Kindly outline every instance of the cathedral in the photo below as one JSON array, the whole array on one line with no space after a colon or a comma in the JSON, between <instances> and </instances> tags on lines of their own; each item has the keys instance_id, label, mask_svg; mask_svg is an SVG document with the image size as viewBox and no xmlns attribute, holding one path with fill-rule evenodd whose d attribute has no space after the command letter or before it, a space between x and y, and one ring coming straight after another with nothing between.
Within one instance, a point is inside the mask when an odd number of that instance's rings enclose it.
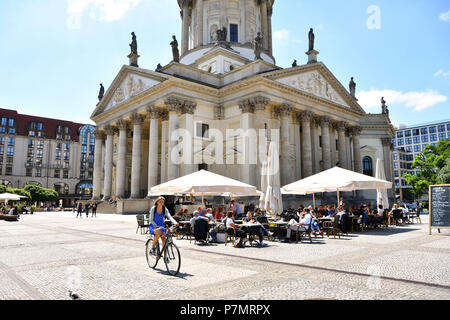
<instances>
[{"instance_id":1,"label":"cathedral","mask_svg":"<svg viewBox=\"0 0 450 320\"><path fill-rule=\"evenodd\" d=\"M318 58L319 53L314 46L314 30L305 30L305 38L309 35L309 48L305 48L305 64L294 62L291 68L278 67L272 52L272 17L275 0L177 0L181 11L182 27L180 40L172 36L172 62L164 66L158 65L155 71L140 66L136 36L133 32L129 65L123 66L108 89L100 94L98 103L91 117L97 125L94 164L93 199L108 199L112 197L122 199L117 207L117 214L150 208L148 196L151 187L202 169L211 171L255 186L260 189L261 169L267 155L268 145L272 142L277 144L280 162L279 170L281 186L291 183L336 166L374 176L377 158L383 160L387 180L394 181L392 159L394 128L385 109L379 114L368 114L357 102L353 78L347 89ZM368 200L376 198L375 191L364 191L359 195Z\"/></svg>"}]
</instances>

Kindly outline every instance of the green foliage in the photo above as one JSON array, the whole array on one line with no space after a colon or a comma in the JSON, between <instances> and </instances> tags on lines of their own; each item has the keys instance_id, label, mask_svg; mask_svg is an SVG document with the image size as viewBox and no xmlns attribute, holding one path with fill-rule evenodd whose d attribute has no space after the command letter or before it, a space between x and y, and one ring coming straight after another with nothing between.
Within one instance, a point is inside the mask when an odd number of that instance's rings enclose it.
<instances>
[{"instance_id":1,"label":"green foliage","mask_svg":"<svg viewBox=\"0 0 450 320\"><path fill-rule=\"evenodd\" d=\"M418 174L415 175L405 174L404 177L407 183L412 186L412 191L416 197L419 197L427 191L430 185L439 184L442 178L446 177L445 175L441 177L440 171L447 165L448 160L450 157L450 139L445 139L438 142L437 146L429 145L418 155L413 163L412 168L418 170Z\"/></svg>"},{"instance_id":2,"label":"green foliage","mask_svg":"<svg viewBox=\"0 0 450 320\"><path fill-rule=\"evenodd\" d=\"M24 189L30 193L33 202L55 202L59 199L59 195L55 190L43 188L39 186L33 185L26 185Z\"/></svg>"},{"instance_id":3,"label":"green foliage","mask_svg":"<svg viewBox=\"0 0 450 320\"><path fill-rule=\"evenodd\" d=\"M2 193L6 193L7 187L3 185L0 185L0 195Z\"/></svg>"},{"instance_id":4,"label":"green foliage","mask_svg":"<svg viewBox=\"0 0 450 320\"><path fill-rule=\"evenodd\" d=\"M446 165L440 170L438 175L437 178L437 183L440 184L450 184L450 156L447 160Z\"/></svg>"},{"instance_id":5,"label":"green foliage","mask_svg":"<svg viewBox=\"0 0 450 320\"><path fill-rule=\"evenodd\" d=\"M32 196L31 196L30 192L27 191L23 189L12 188L8 188L6 192L13 194L14 194L27 197L28 198L25 198L21 201L26 201L28 202L32 200Z\"/></svg>"}]
</instances>

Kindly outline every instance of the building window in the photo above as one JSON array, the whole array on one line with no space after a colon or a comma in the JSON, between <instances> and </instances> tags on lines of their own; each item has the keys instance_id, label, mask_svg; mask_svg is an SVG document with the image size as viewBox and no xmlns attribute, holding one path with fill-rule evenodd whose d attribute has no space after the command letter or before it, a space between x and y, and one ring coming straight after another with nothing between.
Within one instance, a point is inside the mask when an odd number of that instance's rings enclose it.
<instances>
[{"instance_id":1,"label":"building window","mask_svg":"<svg viewBox=\"0 0 450 320\"><path fill-rule=\"evenodd\" d=\"M197 137L202 137L206 139L209 139L209 125L198 122L197 125L197 133L196 131Z\"/></svg>"},{"instance_id":2,"label":"building window","mask_svg":"<svg viewBox=\"0 0 450 320\"><path fill-rule=\"evenodd\" d=\"M413 129L413 136L418 136L420 133L419 129Z\"/></svg>"},{"instance_id":3,"label":"building window","mask_svg":"<svg viewBox=\"0 0 450 320\"><path fill-rule=\"evenodd\" d=\"M65 143L64 146L64 151L70 151L70 144Z\"/></svg>"},{"instance_id":4,"label":"building window","mask_svg":"<svg viewBox=\"0 0 450 320\"><path fill-rule=\"evenodd\" d=\"M394 176L397 177L399 177L399 173L396 169L394 172Z\"/></svg>"},{"instance_id":5,"label":"building window","mask_svg":"<svg viewBox=\"0 0 450 320\"><path fill-rule=\"evenodd\" d=\"M447 131L450 131L450 124L447 124Z\"/></svg>"},{"instance_id":6,"label":"building window","mask_svg":"<svg viewBox=\"0 0 450 320\"><path fill-rule=\"evenodd\" d=\"M414 152L420 152L421 150L421 146L419 145L415 145L414 148Z\"/></svg>"},{"instance_id":7,"label":"building window","mask_svg":"<svg viewBox=\"0 0 450 320\"><path fill-rule=\"evenodd\" d=\"M55 160L56 159L57 160L61 160L61 152L56 152Z\"/></svg>"},{"instance_id":8,"label":"building window","mask_svg":"<svg viewBox=\"0 0 450 320\"><path fill-rule=\"evenodd\" d=\"M0 138L0 145L4 145L5 143L5 137L3 136L1 137Z\"/></svg>"},{"instance_id":9,"label":"building window","mask_svg":"<svg viewBox=\"0 0 450 320\"><path fill-rule=\"evenodd\" d=\"M69 177L69 171L65 170L63 172L63 177L64 179L68 179Z\"/></svg>"},{"instance_id":10,"label":"building window","mask_svg":"<svg viewBox=\"0 0 450 320\"><path fill-rule=\"evenodd\" d=\"M393 160L398 160L398 154L394 153L396 154L393 154Z\"/></svg>"},{"instance_id":11,"label":"building window","mask_svg":"<svg viewBox=\"0 0 450 320\"><path fill-rule=\"evenodd\" d=\"M230 42L238 42L238 25L234 24L230 24Z\"/></svg>"},{"instance_id":12,"label":"building window","mask_svg":"<svg viewBox=\"0 0 450 320\"><path fill-rule=\"evenodd\" d=\"M60 170L55 170L54 173L54 178L60 178Z\"/></svg>"},{"instance_id":13,"label":"building window","mask_svg":"<svg viewBox=\"0 0 450 320\"><path fill-rule=\"evenodd\" d=\"M430 141L435 142L433 141L437 141L437 135L435 134L430 134Z\"/></svg>"},{"instance_id":14,"label":"building window","mask_svg":"<svg viewBox=\"0 0 450 320\"><path fill-rule=\"evenodd\" d=\"M413 139L413 143L420 143L420 137L414 137Z\"/></svg>"},{"instance_id":15,"label":"building window","mask_svg":"<svg viewBox=\"0 0 450 320\"><path fill-rule=\"evenodd\" d=\"M429 135L425 135L423 136L422 137L422 142L424 143L429 141L428 136Z\"/></svg>"},{"instance_id":16,"label":"building window","mask_svg":"<svg viewBox=\"0 0 450 320\"><path fill-rule=\"evenodd\" d=\"M445 132L443 133L439 133L439 140L443 140L446 139L446 135Z\"/></svg>"},{"instance_id":17,"label":"building window","mask_svg":"<svg viewBox=\"0 0 450 320\"><path fill-rule=\"evenodd\" d=\"M1 125L6 126L8 121L8 119L4 117L2 117L1 120Z\"/></svg>"},{"instance_id":18,"label":"building window","mask_svg":"<svg viewBox=\"0 0 450 320\"><path fill-rule=\"evenodd\" d=\"M426 128L421 128L421 134L424 135L428 134L428 129Z\"/></svg>"},{"instance_id":19,"label":"building window","mask_svg":"<svg viewBox=\"0 0 450 320\"><path fill-rule=\"evenodd\" d=\"M397 138L403 138L404 134L403 135L403 131L397 133Z\"/></svg>"},{"instance_id":20,"label":"building window","mask_svg":"<svg viewBox=\"0 0 450 320\"><path fill-rule=\"evenodd\" d=\"M398 146L403 146L404 144L404 140L402 139L398 139Z\"/></svg>"},{"instance_id":21,"label":"building window","mask_svg":"<svg viewBox=\"0 0 450 320\"><path fill-rule=\"evenodd\" d=\"M406 148L406 152L412 152L412 146L407 146Z\"/></svg>"},{"instance_id":22,"label":"building window","mask_svg":"<svg viewBox=\"0 0 450 320\"><path fill-rule=\"evenodd\" d=\"M373 176L373 159L367 156L363 158L363 174L370 176Z\"/></svg>"},{"instance_id":23,"label":"building window","mask_svg":"<svg viewBox=\"0 0 450 320\"><path fill-rule=\"evenodd\" d=\"M36 169L36 177L41 177L41 169Z\"/></svg>"},{"instance_id":24,"label":"building window","mask_svg":"<svg viewBox=\"0 0 450 320\"><path fill-rule=\"evenodd\" d=\"M411 130L407 130L406 132L405 130L405 137L410 137L411 135Z\"/></svg>"},{"instance_id":25,"label":"building window","mask_svg":"<svg viewBox=\"0 0 450 320\"><path fill-rule=\"evenodd\" d=\"M37 129L38 131L42 131L43 129L43 123L42 122L38 122L37 125Z\"/></svg>"},{"instance_id":26,"label":"building window","mask_svg":"<svg viewBox=\"0 0 450 320\"><path fill-rule=\"evenodd\" d=\"M15 128L9 128L8 133L12 135L15 135L16 132Z\"/></svg>"},{"instance_id":27,"label":"building window","mask_svg":"<svg viewBox=\"0 0 450 320\"><path fill-rule=\"evenodd\" d=\"M436 133L436 127L430 127L429 129L429 133Z\"/></svg>"},{"instance_id":28,"label":"building window","mask_svg":"<svg viewBox=\"0 0 450 320\"><path fill-rule=\"evenodd\" d=\"M31 168L26 168L26 176L28 177L32 177L32 173L33 169Z\"/></svg>"},{"instance_id":29,"label":"building window","mask_svg":"<svg viewBox=\"0 0 450 320\"><path fill-rule=\"evenodd\" d=\"M445 125L442 125L438 126L438 131L441 132L445 132Z\"/></svg>"},{"instance_id":30,"label":"building window","mask_svg":"<svg viewBox=\"0 0 450 320\"><path fill-rule=\"evenodd\" d=\"M405 144L409 145L412 144L412 139L410 138L405 138Z\"/></svg>"},{"instance_id":31,"label":"building window","mask_svg":"<svg viewBox=\"0 0 450 320\"><path fill-rule=\"evenodd\" d=\"M0 133L6 133L6 128L4 127L0 127Z\"/></svg>"},{"instance_id":32,"label":"building window","mask_svg":"<svg viewBox=\"0 0 450 320\"><path fill-rule=\"evenodd\" d=\"M394 168L397 169L398 169L398 162L394 162Z\"/></svg>"},{"instance_id":33,"label":"building window","mask_svg":"<svg viewBox=\"0 0 450 320\"><path fill-rule=\"evenodd\" d=\"M8 138L8 146L14 146L15 144L15 138Z\"/></svg>"},{"instance_id":34,"label":"building window","mask_svg":"<svg viewBox=\"0 0 450 320\"><path fill-rule=\"evenodd\" d=\"M4 146L0 146L0 156L3 156L4 154ZM0 160L1 160L4 158L2 157Z\"/></svg>"},{"instance_id":35,"label":"building window","mask_svg":"<svg viewBox=\"0 0 450 320\"><path fill-rule=\"evenodd\" d=\"M11 127L15 126L15 122L14 118L10 118L9 121L8 125Z\"/></svg>"},{"instance_id":36,"label":"building window","mask_svg":"<svg viewBox=\"0 0 450 320\"><path fill-rule=\"evenodd\" d=\"M8 147L7 150L7 156L13 156L14 154L14 147Z\"/></svg>"}]
</instances>

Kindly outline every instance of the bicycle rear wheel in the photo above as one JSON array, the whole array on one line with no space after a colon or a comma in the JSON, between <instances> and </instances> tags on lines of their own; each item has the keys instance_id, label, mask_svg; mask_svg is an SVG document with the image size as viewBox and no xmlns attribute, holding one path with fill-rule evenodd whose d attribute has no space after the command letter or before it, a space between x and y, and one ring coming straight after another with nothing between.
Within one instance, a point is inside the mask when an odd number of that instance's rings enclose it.
<instances>
[{"instance_id":1,"label":"bicycle rear wheel","mask_svg":"<svg viewBox=\"0 0 450 320\"><path fill-rule=\"evenodd\" d=\"M178 248L175 244L171 243L169 243L164 253L164 260L168 273L173 276L176 276L179 272L181 264L181 256L180 252Z\"/></svg>"},{"instance_id":2,"label":"bicycle rear wheel","mask_svg":"<svg viewBox=\"0 0 450 320\"><path fill-rule=\"evenodd\" d=\"M156 247L156 255L152 254L151 251L152 247L153 239L149 239L146 244L145 248L146 252L146 259L149 267L153 269L155 268L159 260L159 255L160 251L159 246L159 241L157 242Z\"/></svg>"}]
</instances>

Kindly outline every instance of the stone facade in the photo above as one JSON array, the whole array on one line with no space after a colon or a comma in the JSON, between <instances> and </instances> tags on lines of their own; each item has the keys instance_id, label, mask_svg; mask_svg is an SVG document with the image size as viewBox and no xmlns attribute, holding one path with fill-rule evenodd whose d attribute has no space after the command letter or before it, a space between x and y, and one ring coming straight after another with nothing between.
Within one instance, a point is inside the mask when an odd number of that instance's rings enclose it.
<instances>
[{"instance_id":1,"label":"stone facade","mask_svg":"<svg viewBox=\"0 0 450 320\"><path fill-rule=\"evenodd\" d=\"M386 159L391 150L382 144L384 138L392 139L393 129L387 114L367 114L357 101L322 62L312 63L285 69L276 66L272 57L271 26L272 1L237 0L207 1L179 1L183 21L181 63L173 62L155 71L128 66L122 68L91 116L104 136L105 159L103 165L106 173L104 191L94 191L97 198L116 195L125 198L144 198L153 186L203 168L259 187L261 164L267 154L269 142L277 143L280 156L280 177L282 186L335 166L362 172L362 157L367 155L377 159ZM238 41L222 45L209 37L212 23L221 28L233 22L235 18L240 28ZM249 41L253 31L266 33L263 60L254 60L244 49L252 51ZM127 85L131 78L143 82L139 90ZM385 163L387 177L392 181L392 160ZM180 136L173 136L177 129L187 134ZM179 157L193 161L177 163ZM256 140L249 134L252 130L256 132Z\"/></svg>"}]
</instances>

